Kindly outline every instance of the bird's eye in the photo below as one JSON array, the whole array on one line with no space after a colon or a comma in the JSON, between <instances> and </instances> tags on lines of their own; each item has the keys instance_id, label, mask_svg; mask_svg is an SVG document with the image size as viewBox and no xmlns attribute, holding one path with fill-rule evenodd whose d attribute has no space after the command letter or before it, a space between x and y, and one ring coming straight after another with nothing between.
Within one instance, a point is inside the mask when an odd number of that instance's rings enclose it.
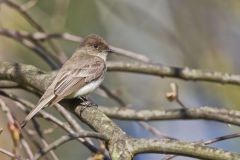
<instances>
[{"instance_id":1,"label":"bird's eye","mask_svg":"<svg viewBox=\"0 0 240 160\"><path fill-rule=\"evenodd\" d=\"M95 44L92 46L96 49L99 47L97 46L99 45Z\"/></svg>"}]
</instances>

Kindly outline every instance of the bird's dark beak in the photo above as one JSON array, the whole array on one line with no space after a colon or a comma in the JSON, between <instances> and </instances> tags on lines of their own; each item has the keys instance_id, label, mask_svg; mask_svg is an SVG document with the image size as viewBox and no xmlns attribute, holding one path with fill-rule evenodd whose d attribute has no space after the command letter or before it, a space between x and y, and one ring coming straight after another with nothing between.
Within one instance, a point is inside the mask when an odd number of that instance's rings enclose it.
<instances>
[{"instance_id":1,"label":"bird's dark beak","mask_svg":"<svg viewBox=\"0 0 240 160\"><path fill-rule=\"evenodd\" d=\"M115 51L109 48L108 50L107 48L107 53L113 53Z\"/></svg>"}]
</instances>

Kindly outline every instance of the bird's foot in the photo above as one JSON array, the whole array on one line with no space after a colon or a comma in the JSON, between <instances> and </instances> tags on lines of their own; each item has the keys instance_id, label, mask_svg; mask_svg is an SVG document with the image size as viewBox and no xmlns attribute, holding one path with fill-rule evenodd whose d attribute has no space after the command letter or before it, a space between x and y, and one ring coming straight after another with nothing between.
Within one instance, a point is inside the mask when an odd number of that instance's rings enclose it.
<instances>
[{"instance_id":1,"label":"bird's foot","mask_svg":"<svg viewBox=\"0 0 240 160\"><path fill-rule=\"evenodd\" d=\"M81 96L81 100L85 100L80 104L84 107L82 107L80 112L82 113L86 108L91 107L98 107L98 105L94 103L93 102L86 99L86 97L82 98Z\"/></svg>"},{"instance_id":2,"label":"bird's foot","mask_svg":"<svg viewBox=\"0 0 240 160\"><path fill-rule=\"evenodd\" d=\"M82 102L83 103L86 101L90 101L86 98L88 97L83 96L79 96L78 99L80 99Z\"/></svg>"},{"instance_id":3,"label":"bird's foot","mask_svg":"<svg viewBox=\"0 0 240 160\"><path fill-rule=\"evenodd\" d=\"M98 107L98 105L90 101L85 101L80 104L86 107Z\"/></svg>"}]
</instances>

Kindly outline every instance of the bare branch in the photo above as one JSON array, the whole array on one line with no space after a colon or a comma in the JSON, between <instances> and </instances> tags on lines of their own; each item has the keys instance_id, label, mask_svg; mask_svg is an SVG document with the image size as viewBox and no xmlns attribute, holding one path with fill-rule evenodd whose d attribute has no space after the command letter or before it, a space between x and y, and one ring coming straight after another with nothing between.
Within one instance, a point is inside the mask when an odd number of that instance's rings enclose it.
<instances>
[{"instance_id":1,"label":"bare branch","mask_svg":"<svg viewBox=\"0 0 240 160\"><path fill-rule=\"evenodd\" d=\"M61 63L58 60L56 56L54 56L47 51L43 46L36 42L32 41L28 39L26 39L17 34L15 34L15 32L10 31L6 29L0 29L0 35L2 35L6 37L10 38L18 42L24 46L30 49L39 55L42 59L46 61L46 63L50 65L52 68L53 69L58 69Z\"/></svg>"},{"instance_id":2,"label":"bare branch","mask_svg":"<svg viewBox=\"0 0 240 160\"><path fill-rule=\"evenodd\" d=\"M29 1L22 5L21 6L22 9L26 11L27 10L28 10L33 7L37 4L38 0L29 0Z\"/></svg>"},{"instance_id":3,"label":"bare branch","mask_svg":"<svg viewBox=\"0 0 240 160\"><path fill-rule=\"evenodd\" d=\"M20 6L16 3L10 0L3 0L3 4L4 3L10 7L15 10L23 16L29 23L30 24L36 29L41 32L45 33L45 31L43 27L38 23ZM49 43L49 44L53 50L54 50L56 54L60 56L60 59L63 63L66 59L66 56L65 55L54 42L50 40Z\"/></svg>"},{"instance_id":4,"label":"bare branch","mask_svg":"<svg viewBox=\"0 0 240 160\"><path fill-rule=\"evenodd\" d=\"M78 43L82 41L83 39L82 37L76 36L69 33L47 33L49 34L42 32L37 32L31 33L24 31L18 31L6 29L1 28L3 29L0 29L0 33L5 34L3 33L11 34L13 36L19 36L26 39L30 39L34 41L43 41L51 39L61 39L70 41L74 42L78 42Z\"/></svg>"},{"instance_id":5,"label":"bare branch","mask_svg":"<svg viewBox=\"0 0 240 160\"><path fill-rule=\"evenodd\" d=\"M129 142L126 143L130 143L134 145L131 147L133 147L131 152L135 154L144 153L156 153L173 154L178 153L178 155L186 156L191 157L203 159L224 160L238 160L240 157L240 155L229 152L226 152L220 149L217 150L211 147L206 148L204 147L206 146L197 144L178 141L177 140L163 139L158 140L142 139L134 139Z\"/></svg>"},{"instance_id":6,"label":"bare branch","mask_svg":"<svg viewBox=\"0 0 240 160\"><path fill-rule=\"evenodd\" d=\"M112 46L109 47L113 50L114 50L114 52L127 57L137 60L144 62L150 62L150 59L148 58L144 55L130 51L116 47Z\"/></svg>"},{"instance_id":7,"label":"bare branch","mask_svg":"<svg viewBox=\"0 0 240 160\"><path fill-rule=\"evenodd\" d=\"M136 110L128 108L108 107L106 107L102 106L98 108L101 110L107 115L112 118L124 120L143 120L147 121L158 120L166 120L187 119L199 119L212 120L231 124L235 125L240 126L240 111L230 110L204 106L202 107L183 108L177 109L147 110Z\"/></svg>"},{"instance_id":8,"label":"bare branch","mask_svg":"<svg viewBox=\"0 0 240 160\"><path fill-rule=\"evenodd\" d=\"M59 104L56 104L55 106L56 108L60 113L67 121L70 125L71 126L72 126L77 133L82 133L84 131L80 125L78 123L65 108ZM82 141L88 141L86 142L92 145L94 145L94 143L89 139L83 139L81 138Z\"/></svg>"},{"instance_id":9,"label":"bare branch","mask_svg":"<svg viewBox=\"0 0 240 160\"><path fill-rule=\"evenodd\" d=\"M109 89L105 86L104 85L100 85L100 89L103 91L104 91L105 94L110 98L117 102L120 106L125 107L126 105L126 104L120 97L116 95Z\"/></svg>"},{"instance_id":10,"label":"bare branch","mask_svg":"<svg viewBox=\"0 0 240 160\"><path fill-rule=\"evenodd\" d=\"M217 137L213 139L206 141L203 142L203 144L207 145L211 144L225 140L230 140L228 139L236 138L240 137L240 132L236 133L230 134L223 136Z\"/></svg>"},{"instance_id":11,"label":"bare branch","mask_svg":"<svg viewBox=\"0 0 240 160\"><path fill-rule=\"evenodd\" d=\"M37 160L50 151L56 149L65 143L71 140L72 140L82 137L80 138L87 137L91 137L100 139L105 140L107 139L102 135L98 133L94 132L89 132L85 131L79 134L73 135L67 135L63 136L55 141L48 146L50 147L47 147L42 150L36 154L35 155L33 159L33 160Z\"/></svg>"},{"instance_id":12,"label":"bare branch","mask_svg":"<svg viewBox=\"0 0 240 160\"><path fill-rule=\"evenodd\" d=\"M159 138L163 138L174 139L176 140L176 138L171 137L163 133L162 133L157 129L146 122L145 121L142 121L138 122L140 126L141 126L146 130L153 134L155 136Z\"/></svg>"},{"instance_id":13,"label":"bare branch","mask_svg":"<svg viewBox=\"0 0 240 160\"><path fill-rule=\"evenodd\" d=\"M165 94L167 99L171 102L174 101L178 103L182 108L187 108L180 99L179 96L179 92L178 85L175 83L170 83L170 86L171 90Z\"/></svg>"},{"instance_id":14,"label":"bare branch","mask_svg":"<svg viewBox=\"0 0 240 160\"><path fill-rule=\"evenodd\" d=\"M40 31L41 32L34 33L30 33L23 31L14 31L5 29L3 30L0 29L0 33L4 31L4 32L8 32L11 33L12 36L20 36L21 38L25 38L30 39L35 41L44 40L49 40L59 38L57 39L62 39L75 42L80 42L84 39L82 37L78 36L68 33L52 33L48 34ZM150 62L150 59L144 55L123 49L117 47L111 46L109 47L114 50L114 52L120 55L128 57L132 59L144 62Z\"/></svg>"},{"instance_id":15,"label":"bare branch","mask_svg":"<svg viewBox=\"0 0 240 160\"><path fill-rule=\"evenodd\" d=\"M15 159L20 160L20 158L16 157L15 154L2 148L0 148L0 153L2 153L12 158L17 158Z\"/></svg>"},{"instance_id":16,"label":"bare branch","mask_svg":"<svg viewBox=\"0 0 240 160\"><path fill-rule=\"evenodd\" d=\"M183 68L175 67L171 67L158 64L142 63L135 63L115 62L109 62L107 66L108 66L108 71L115 71L128 72L145 74L149 75L153 75L163 77L168 77L181 79L186 80L199 81L216 82L214 83L229 84L240 85L240 75L217 72L207 72L197 69L192 69L187 67Z\"/></svg>"},{"instance_id":17,"label":"bare branch","mask_svg":"<svg viewBox=\"0 0 240 160\"><path fill-rule=\"evenodd\" d=\"M42 144L43 144L43 148L49 147L49 145L47 141L44 136L44 134L43 134L39 124L35 119L34 117L32 122L33 122L34 129L35 127L36 132L39 137ZM53 160L59 160L59 159L54 151L50 151L50 154Z\"/></svg>"},{"instance_id":18,"label":"bare branch","mask_svg":"<svg viewBox=\"0 0 240 160\"><path fill-rule=\"evenodd\" d=\"M44 30L31 16L17 4L14 2L10 0L3 0L3 4L4 3L8 6L12 8L21 14L31 25L39 31L44 32Z\"/></svg>"},{"instance_id":19,"label":"bare branch","mask_svg":"<svg viewBox=\"0 0 240 160\"><path fill-rule=\"evenodd\" d=\"M22 145L28 157L28 158L32 159L33 158L33 154L31 150L29 145L28 144L25 139L21 138L20 141L20 142Z\"/></svg>"},{"instance_id":20,"label":"bare branch","mask_svg":"<svg viewBox=\"0 0 240 160\"><path fill-rule=\"evenodd\" d=\"M233 138L237 138L240 137L240 133L234 133L232 134L231 134L223 136L217 137L213 139L202 142L203 141L199 142L196 142L196 144L200 144L207 145L219 142L224 140L228 140ZM160 160L170 160L178 156L175 155L168 155L163 158Z\"/></svg>"}]
</instances>

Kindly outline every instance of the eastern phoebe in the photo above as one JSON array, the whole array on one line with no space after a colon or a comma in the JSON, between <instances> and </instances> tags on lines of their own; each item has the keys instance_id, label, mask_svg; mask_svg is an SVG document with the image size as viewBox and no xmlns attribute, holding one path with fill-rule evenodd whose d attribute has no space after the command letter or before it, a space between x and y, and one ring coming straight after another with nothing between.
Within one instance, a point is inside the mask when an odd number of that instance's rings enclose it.
<instances>
[{"instance_id":1,"label":"eastern phoebe","mask_svg":"<svg viewBox=\"0 0 240 160\"><path fill-rule=\"evenodd\" d=\"M43 95L34 109L29 113L21 124L21 127L24 127L28 121L32 119L39 111L45 107L53 105L65 98L74 98L80 96L84 96L92 92L100 85L104 78L104 74L106 71L106 60L108 53L112 52L108 45L100 36L96 35L90 35L86 37L72 56L72 57L65 62L57 74L55 78Z\"/></svg>"}]
</instances>

